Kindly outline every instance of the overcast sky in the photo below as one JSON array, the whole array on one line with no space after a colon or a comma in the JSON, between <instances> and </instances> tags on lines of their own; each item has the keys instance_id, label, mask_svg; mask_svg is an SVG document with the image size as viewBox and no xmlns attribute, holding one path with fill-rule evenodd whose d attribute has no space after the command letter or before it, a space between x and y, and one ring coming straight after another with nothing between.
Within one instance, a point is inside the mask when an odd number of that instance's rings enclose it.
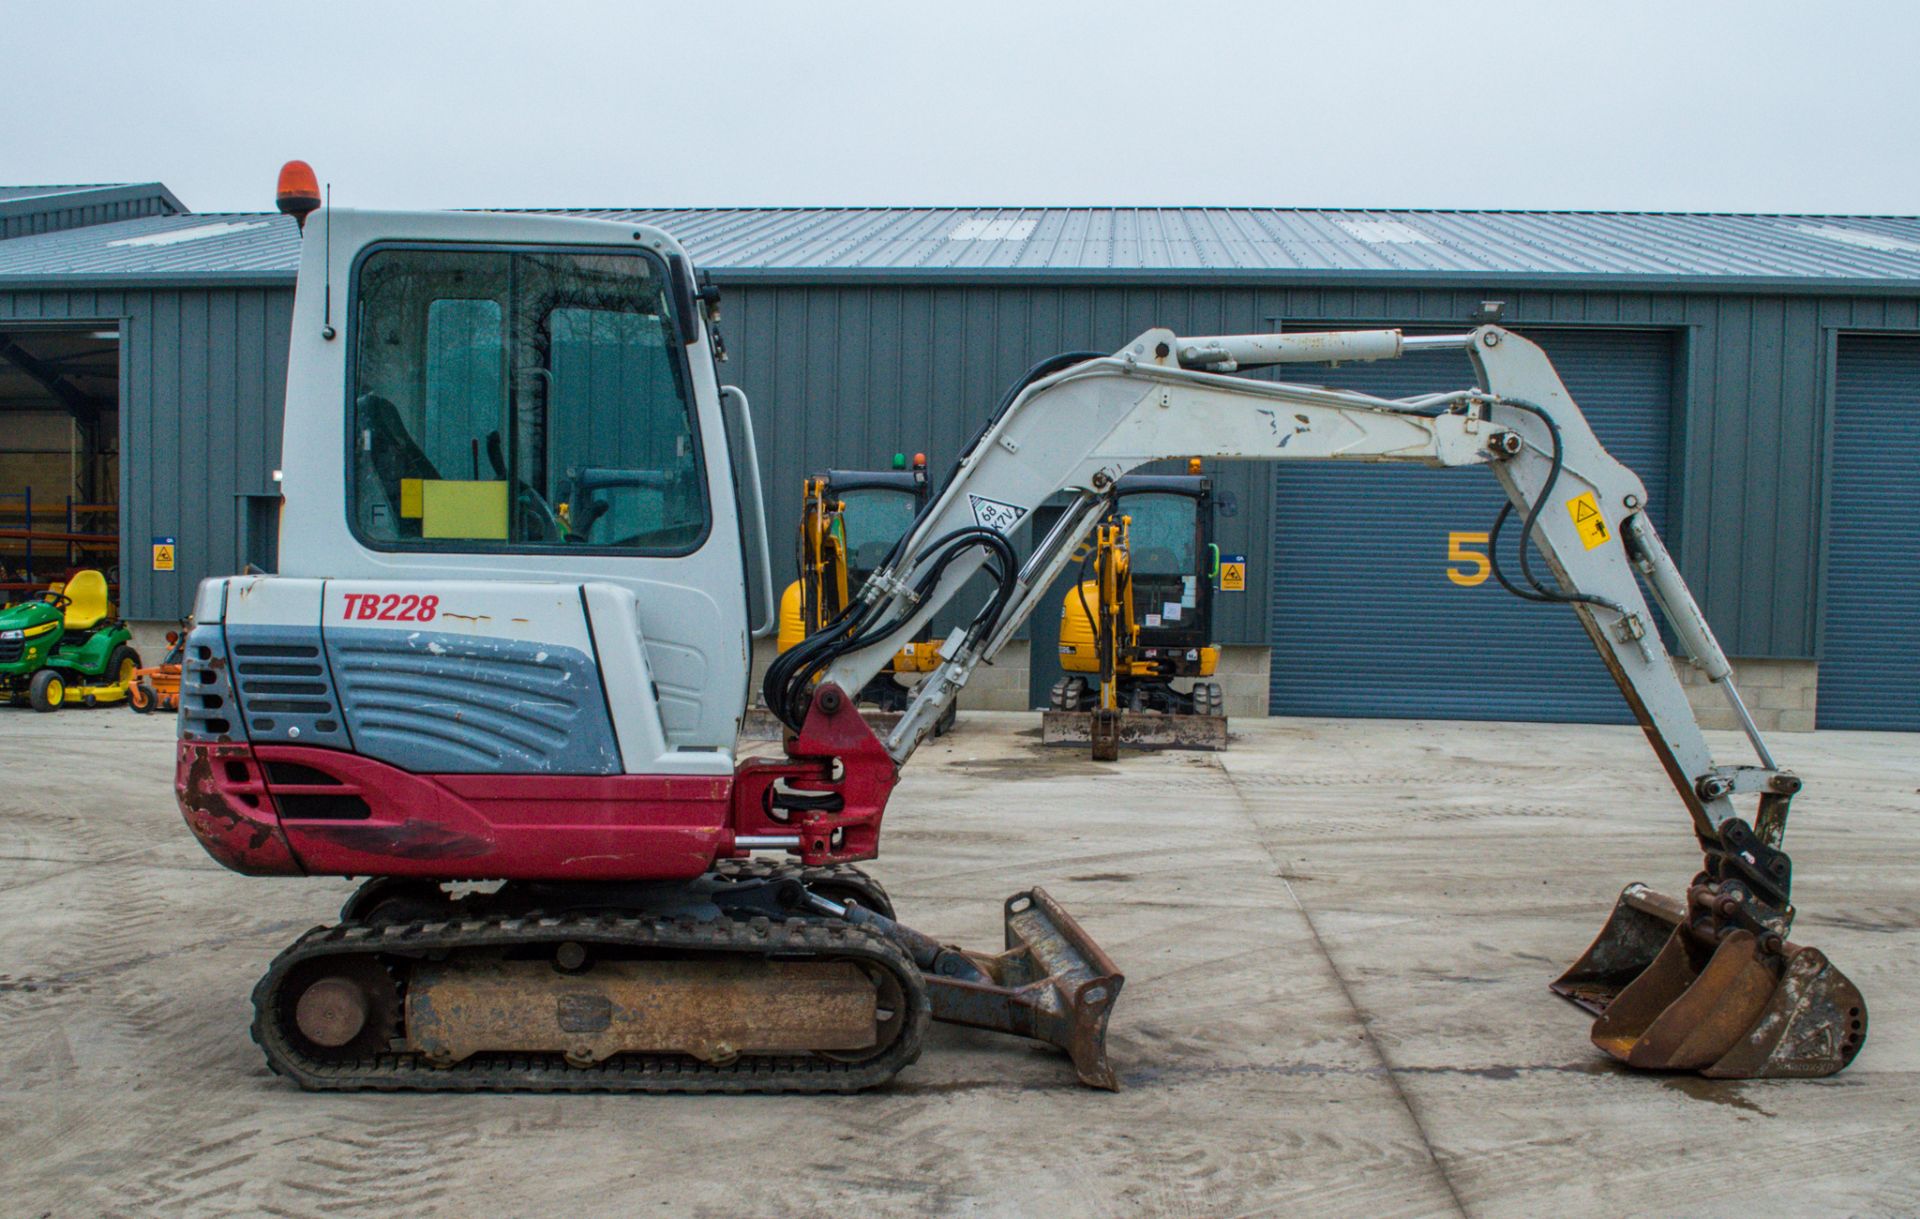
<instances>
[{"instance_id":1,"label":"overcast sky","mask_svg":"<svg viewBox=\"0 0 1920 1219\"><path fill-rule=\"evenodd\" d=\"M164 180L196 211L266 209L280 162L308 158L342 205L403 207L904 204L1204 204L1920 212L1920 3L1753 2L1323 3L734 3L242 2L2 0L8 48L0 82L0 183Z\"/></svg>"}]
</instances>

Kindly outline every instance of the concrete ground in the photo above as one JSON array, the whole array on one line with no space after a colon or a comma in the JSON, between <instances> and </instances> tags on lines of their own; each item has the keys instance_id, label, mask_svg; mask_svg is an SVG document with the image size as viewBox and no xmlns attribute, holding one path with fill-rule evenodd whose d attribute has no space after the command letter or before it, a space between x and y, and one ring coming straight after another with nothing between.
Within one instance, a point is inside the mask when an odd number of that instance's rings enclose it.
<instances>
[{"instance_id":1,"label":"concrete ground","mask_svg":"<svg viewBox=\"0 0 1920 1219\"><path fill-rule=\"evenodd\" d=\"M1109 767L1038 746L1031 716L973 714L912 762L889 816L882 875L909 921L943 937L996 948L1000 899L1037 882L1061 899L1128 972L1109 1042L1126 1087L1117 1096L1077 1089L1062 1058L1020 1042L937 1026L925 1056L884 1091L848 1098L310 1096L269 1075L246 1033L249 988L277 949L333 912L352 886L344 880L252 880L222 871L190 840L171 804L170 722L116 709L45 716L0 709L0 1211L8 1215L184 1214L365 1215L1355 1215L1915 1215L1920 1204L1920 738L1828 732L1775 742L1807 782L1793 829L1800 940L1826 948L1872 1003L1872 1036L1852 1069L1827 1081L1731 1083L1625 1074L1588 1045L1582 1015L1547 994L1543 983L1586 944L1626 880L1682 887L1697 865L1683 817L1636 731L1615 728L1352 721L1245 721L1229 754L1131 756Z\"/></svg>"}]
</instances>

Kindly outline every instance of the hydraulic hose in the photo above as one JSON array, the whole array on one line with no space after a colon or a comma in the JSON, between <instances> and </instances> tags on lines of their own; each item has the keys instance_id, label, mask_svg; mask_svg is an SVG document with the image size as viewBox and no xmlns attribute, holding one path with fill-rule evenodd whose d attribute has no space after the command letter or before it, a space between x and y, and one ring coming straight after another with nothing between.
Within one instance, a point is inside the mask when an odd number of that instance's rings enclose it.
<instances>
[{"instance_id":1,"label":"hydraulic hose","mask_svg":"<svg viewBox=\"0 0 1920 1219\"><path fill-rule=\"evenodd\" d=\"M911 616L910 610L878 623L886 602L858 602L820 631L775 659L763 682L763 695L770 710L787 726L797 731L804 718L813 683L843 654L878 643L902 627ZM1000 532L977 526L956 530L935 541L911 574L916 577L911 588L915 602L932 593L948 566L977 545L991 552L985 567L995 584L995 592L968 627L970 641L983 637L996 626L1014 592L1017 581L1017 557L1009 541Z\"/></svg>"},{"instance_id":2,"label":"hydraulic hose","mask_svg":"<svg viewBox=\"0 0 1920 1219\"><path fill-rule=\"evenodd\" d=\"M1503 397L1496 400L1498 404L1526 411L1538 417L1547 427L1552 442L1550 469L1539 494L1528 508L1518 545L1522 576L1532 588L1524 589L1515 585L1502 569L1498 553L1500 534L1513 507L1511 502L1502 506L1489 532L1489 563L1496 580L1511 594L1530 601L1561 604L1584 603L1608 608L1624 617L1627 613L1624 607L1605 597L1577 592L1570 593L1549 587L1536 577L1530 566L1529 552L1540 512L1550 498L1564 465L1564 445L1559 425L1544 408L1527 400Z\"/></svg>"},{"instance_id":3,"label":"hydraulic hose","mask_svg":"<svg viewBox=\"0 0 1920 1219\"><path fill-rule=\"evenodd\" d=\"M812 683L842 655L882 640L905 623L906 614L876 626L882 600L856 603L816 633L774 659L763 680L762 693L768 707L783 724L797 732L804 717ZM1005 535L980 525L956 530L924 547L927 557L914 566L926 572L912 587L917 600L929 594L948 565L973 545L982 546L991 553L985 568L996 585L993 595L968 626L969 642L990 636L1016 592L1019 565L1015 551ZM1098 351L1073 351L1053 355L1034 364L1003 393L995 408L960 451L940 488L893 547L880 570L892 570L902 557L911 538L959 473L966 455L975 451L989 432L1030 384L1074 366L1112 354Z\"/></svg>"}]
</instances>

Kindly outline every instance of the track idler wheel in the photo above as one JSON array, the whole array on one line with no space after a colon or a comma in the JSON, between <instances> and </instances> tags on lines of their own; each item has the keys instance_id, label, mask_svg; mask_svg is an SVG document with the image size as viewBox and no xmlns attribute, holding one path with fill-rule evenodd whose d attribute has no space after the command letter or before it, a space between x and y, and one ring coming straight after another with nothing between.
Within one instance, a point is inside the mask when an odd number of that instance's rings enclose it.
<instances>
[{"instance_id":1,"label":"track idler wheel","mask_svg":"<svg viewBox=\"0 0 1920 1219\"><path fill-rule=\"evenodd\" d=\"M1695 1071L1716 1078L1816 1077L1835 1073L1851 1062L1864 1042L1868 1014L1859 990L1821 952L1744 928L1718 925L1710 913L1720 897L1712 886L1695 886L1685 904L1640 885L1628 885L1598 938L1550 989L1598 1015L1591 1038L1606 1053L1634 1068Z\"/></svg>"},{"instance_id":2,"label":"track idler wheel","mask_svg":"<svg viewBox=\"0 0 1920 1219\"><path fill-rule=\"evenodd\" d=\"M292 1006L290 1026L304 1044L301 1048L319 1060L349 1061L384 1052L399 1031L401 1002L396 983L378 961L361 956L306 963L290 978L283 993Z\"/></svg>"}]
</instances>

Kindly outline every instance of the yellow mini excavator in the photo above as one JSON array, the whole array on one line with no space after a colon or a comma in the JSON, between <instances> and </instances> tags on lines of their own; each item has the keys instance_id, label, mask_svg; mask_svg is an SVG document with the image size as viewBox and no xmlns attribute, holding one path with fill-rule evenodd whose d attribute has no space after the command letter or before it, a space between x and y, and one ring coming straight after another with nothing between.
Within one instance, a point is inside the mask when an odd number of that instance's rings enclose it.
<instances>
[{"instance_id":1,"label":"yellow mini excavator","mask_svg":"<svg viewBox=\"0 0 1920 1219\"><path fill-rule=\"evenodd\" d=\"M910 466L904 453L895 453L891 470L828 469L805 480L798 536L798 578L785 587L779 605L778 652L785 653L838 618L908 530L929 498L925 453L914 453ZM911 685L901 685L901 676L913 681L939 666L938 644L925 637L906 643L857 696L856 703L883 713L875 722L884 723L906 707L912 696ZM958 704L949 706L934 730L943 735L955 722ZM778 736L777 722L767 715L770 739Z\"/></svg>"},{"instance_id":2,"label":"yellow mini excavator","mask_svg":"<svg viewBox=\"0 0 1920 1219\"><path fill-rule=\"evenodd\" d=\"M1062 598L1058 656L1065 675L1052 686L1041 737L1046 744L1091 744L1095 760L1116 760L1120 744L1138 748L1224 749L1228 739L1223 690L1214 680L1221 650L1213 638L1213 584L1218 573L1212 483L1194 458L1186 475L1127 475L1118 481L1112 507L1083 548L1079 576ZM1189 682L1186 690L1175 688L1175 679Z\"/></svg>"}]
</instances>

